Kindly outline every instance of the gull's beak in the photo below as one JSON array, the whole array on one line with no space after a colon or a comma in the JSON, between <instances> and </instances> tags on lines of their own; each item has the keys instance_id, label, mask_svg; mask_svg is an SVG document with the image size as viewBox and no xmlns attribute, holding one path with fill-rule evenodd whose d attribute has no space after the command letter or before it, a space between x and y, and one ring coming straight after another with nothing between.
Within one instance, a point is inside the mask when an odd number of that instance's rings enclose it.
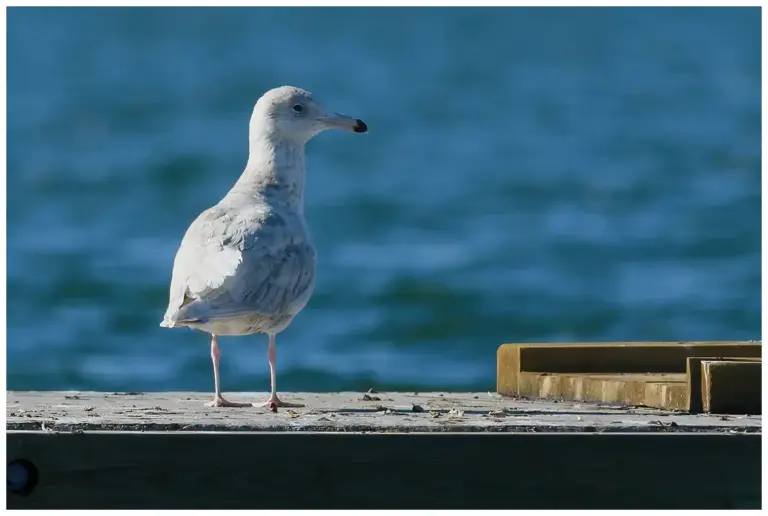
<instances>
[{"instance_id":1,"label":"gull's beak","mask_svg":"<svg viewBox=\"0 0 768 516\"><path fill-rule=\"evenodd\" d=\"M330 128L341 129L358 133L363 133L367 132L367 125L362 120L336 113L320 116L318 120Z\"/></svg>"}]
</instances>

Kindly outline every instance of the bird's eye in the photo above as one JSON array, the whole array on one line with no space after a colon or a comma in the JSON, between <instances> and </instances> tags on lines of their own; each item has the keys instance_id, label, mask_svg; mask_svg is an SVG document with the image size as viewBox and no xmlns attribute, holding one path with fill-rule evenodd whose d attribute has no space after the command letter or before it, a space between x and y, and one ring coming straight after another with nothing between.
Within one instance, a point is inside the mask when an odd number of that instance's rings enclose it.
<instances>
[{"instance_id":1,"label":"bird's eye","mask_svg":"<svg viewBox=\"0 0 768 516\"><path fill-rule=\"evenodd\" d=\"M297 104L292 107L293 111L297 113L301 113L303 111L303 107L301 104Z\"/></svg>"}]
</instances>

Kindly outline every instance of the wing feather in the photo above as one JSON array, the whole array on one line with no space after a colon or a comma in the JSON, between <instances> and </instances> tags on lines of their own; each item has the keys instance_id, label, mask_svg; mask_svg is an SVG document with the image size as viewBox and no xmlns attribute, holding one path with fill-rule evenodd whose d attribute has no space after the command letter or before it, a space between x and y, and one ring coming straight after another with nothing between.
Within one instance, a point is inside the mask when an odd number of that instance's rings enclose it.
<instances>
[{"instance_id":1,"label":"wing feather","mask_svg":"<svg viewBox=\"0 0 768 516\"><path fill-rule=\"evenodd\" d=\"M235 317L256 313L266 315L297 312L305 305L314 286L315 253L302 226L299 231L276 213L257 210L246 211L235 220L224 211L214 207L199 216L186 233L175 259L172 279L169 305L162 326L173 326L178 323Z\"/></svg>"}]
</instances>

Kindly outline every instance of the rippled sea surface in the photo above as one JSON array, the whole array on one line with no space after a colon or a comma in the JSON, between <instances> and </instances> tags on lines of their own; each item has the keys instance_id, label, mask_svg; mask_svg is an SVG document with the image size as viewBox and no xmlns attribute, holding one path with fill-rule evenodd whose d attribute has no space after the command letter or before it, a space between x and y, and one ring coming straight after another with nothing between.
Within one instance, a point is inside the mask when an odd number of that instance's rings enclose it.
<instances>
[{"instance_id":1,"label":"rippled sea surface","mask_svg":"<svg viewBox=\"0 0 768 516\"><path fill-rule=\"evenodd\" d=\"M284 84L305 87L332 109L365 119L370 134L325 133L308 144L306 213L319 257L318 284L309 305L277 339L280 390L429 389L495 389L495 349L503 342L760 339L761 223L760 10L744 9L15 9L8 11L7 181L8 389L209 390L213 388L207 334L161 328L174 253L187 226L199 212L217 202L240 175L247 156L247 126L254 101L267 89ZM223 390L268 390L266 336L222 338Z\"/></svg>"}]
</instances>

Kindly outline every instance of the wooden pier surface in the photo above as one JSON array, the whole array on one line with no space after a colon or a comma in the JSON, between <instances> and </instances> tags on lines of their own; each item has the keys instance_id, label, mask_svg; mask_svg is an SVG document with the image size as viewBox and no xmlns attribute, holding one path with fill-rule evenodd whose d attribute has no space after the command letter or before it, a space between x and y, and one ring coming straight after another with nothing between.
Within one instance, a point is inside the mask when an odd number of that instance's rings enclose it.
<instances>
[{"instance_id":1,"label":"wooden pier surface","mask_svg":"<svg viewBox=\"0 0 768 516\"><path fill-rule=\"evenodd\" d=\"M761 430L761 418L757 416L721 416L710 414L693 415L648 408L510 398L487 392L471 393L286 393L283 399L305 404L305 408L279 409L276 414L265 408L211 408L203 405L212 397L206 393L105 393L83 392L8 392L6 412L8 430L70 431L75 430L220 430L243 431L336 431L381 432L480 431L502 431L639 432L643 431L710 432L756 432ZM267 393L226 393L227 398L236 401L264 401Z\"/></svg>"},{"instance_id":2,"label":"wooden pier surface","mask_svg":"<svg viewBox=\"0 0 768 516\"><path fill-rule=\"evenodd\" d=\"M576 508L587 509L648 508L759 508L761 504L760 467L761 417L755 416L675 413L656 409L506 398L493 393L284 393L284 400L304 403L307 407L273 412L265 408L208 408L209 393L7 392L8 508L140 509L311 508ZM266 393L224 393L232 401L263 401Z\"/></svg>"}]
</instances>

